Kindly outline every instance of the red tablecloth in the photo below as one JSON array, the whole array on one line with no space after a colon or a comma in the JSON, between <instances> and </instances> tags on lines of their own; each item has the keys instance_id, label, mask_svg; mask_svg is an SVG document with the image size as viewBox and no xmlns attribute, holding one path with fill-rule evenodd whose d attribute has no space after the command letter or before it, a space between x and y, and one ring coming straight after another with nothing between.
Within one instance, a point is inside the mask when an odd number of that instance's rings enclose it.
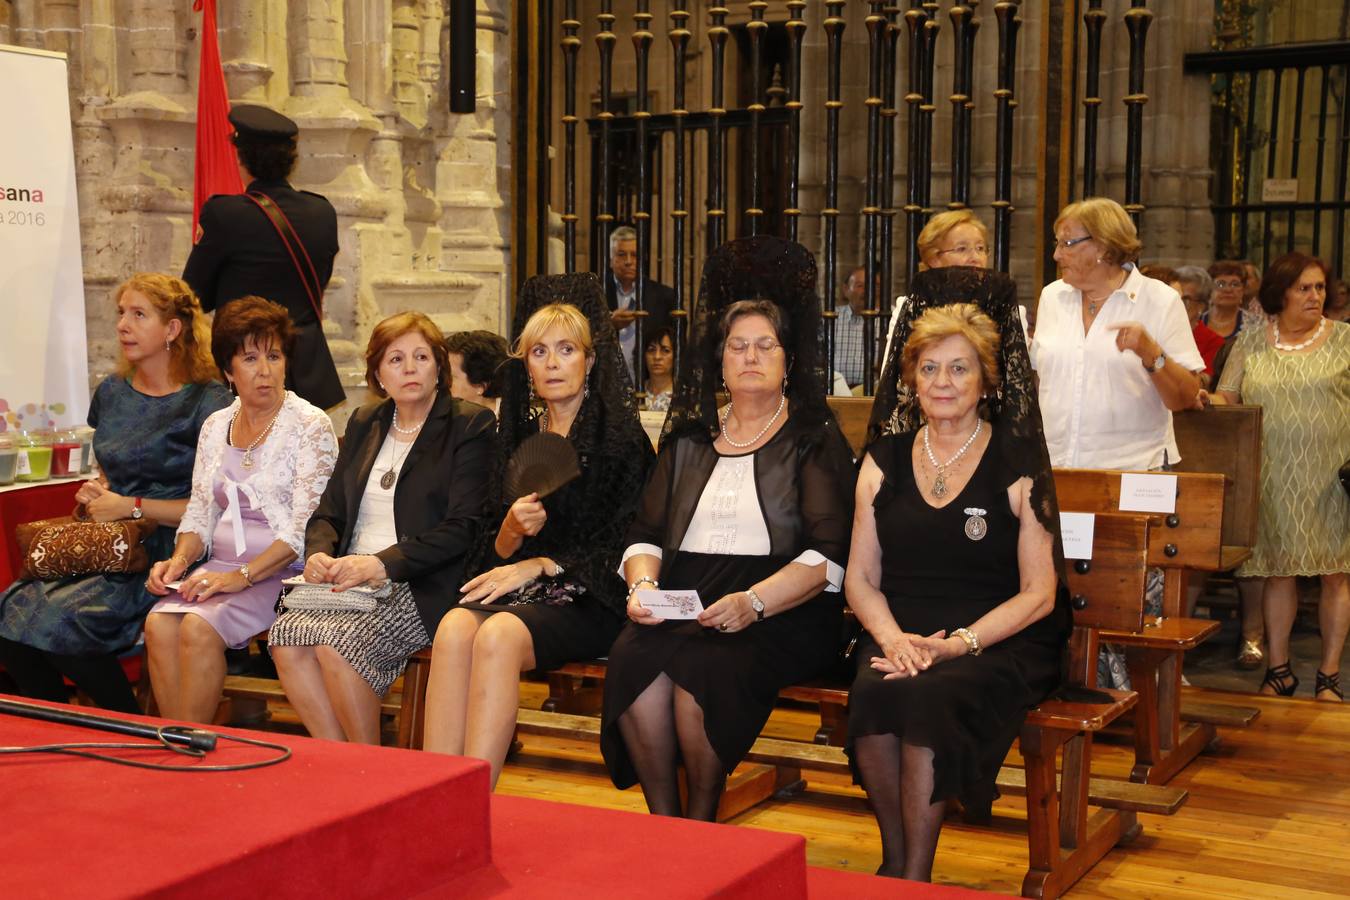
<instances>
[{"instance_id":1,"label":"red tablecloth","mask_svg":"<svg viewBox=\"0 0 1350 900\"><path fill-rule=\"evenodd\" d=\"M0 547L0 591L16 578L22 562L14 532L18 524L41 519L70 515L75 505L74 496L83 480L73 480L54 483L37 483L0 491L0 535L4 535Z\"/></svg>"}]
</instances>

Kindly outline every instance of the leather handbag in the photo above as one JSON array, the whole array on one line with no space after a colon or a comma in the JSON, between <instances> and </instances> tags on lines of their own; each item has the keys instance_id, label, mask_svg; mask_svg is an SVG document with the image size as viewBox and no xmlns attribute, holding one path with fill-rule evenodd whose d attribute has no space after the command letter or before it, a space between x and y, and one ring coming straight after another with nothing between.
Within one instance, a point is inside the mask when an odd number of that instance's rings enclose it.
<instances>
[{"instance_id":1,"label":"leather handbag","mask_svg":"<svg viewBox=\"0 0 1350 900\"><path fill-rule=\"evenodd\" d=\"M124 519L107 522L96 522L71 515L20 524L16 528L16 538L21 554L22 566L18 577L23 580L52 579L93 574L122 574L146 571L149 567L148 555L143 542L159 525L150 519Z\"/></svg>"}]
</instances>

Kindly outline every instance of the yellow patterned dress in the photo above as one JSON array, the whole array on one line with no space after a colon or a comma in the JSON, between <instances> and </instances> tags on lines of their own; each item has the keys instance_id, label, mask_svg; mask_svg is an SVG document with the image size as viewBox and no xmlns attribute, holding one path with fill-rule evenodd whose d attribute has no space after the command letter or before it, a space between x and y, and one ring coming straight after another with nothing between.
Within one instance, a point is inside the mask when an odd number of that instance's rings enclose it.
<instances>
[{"instance_id":1,"label":"yellow patterned dress","mask_svg":"<svg viewBox=\"0 0 1350 900\"><path fill-rule=\"evenodd\" d=\"M1257 540L1252 556L1236 574L1255 577L1332 574L1350 571L1350 500L1338 479L1338 470L1350 456L1350 324L1328 321L1331 333L1318 348L1303 352L1282 352L1269 345L1266 328L1255 328L1240 334L1222 374L1218 389L1239 394L1243 402L1263 406L1261 496Z\"/></svg>"}]
</instances>

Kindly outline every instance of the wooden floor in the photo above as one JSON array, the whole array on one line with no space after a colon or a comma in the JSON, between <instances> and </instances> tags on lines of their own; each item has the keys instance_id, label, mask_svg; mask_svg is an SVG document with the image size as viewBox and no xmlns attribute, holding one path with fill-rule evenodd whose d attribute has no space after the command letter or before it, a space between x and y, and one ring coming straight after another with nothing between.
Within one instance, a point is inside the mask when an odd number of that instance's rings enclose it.
<instances>
[{"instance_id":1,"label":"wooden floor","mask_svg":"<svg viewBox=\"0 0 1350 900\"><path fill-rule=\"evenodd\" d=\"M1282 700L1186 689L1197 699L1260 706L1261 716L1249 729L1221 729L1222 742L1215 752L1202 756L1171 782L1190 791L1190 800L1174 817L1140 816L1145 832L1128 850L1114 850L1069 895L1073 897L1151 898L1350 897L1350 708L1299 700ZM844 778L808 773L806 791L788 800L770 800L734 819L737 824L805 835L809 864L870 872L879 864L879 839L861 792ZM595 746L526 735L523 751L509 761L497 790L509 794L640 812L646 808L637 788L620 793L611 786ZM935 881L1016 895L1026 866L1023 800L1005 797L995 805L993 829L973 829L951 821L942 832L934 873ZM764 735L809 740L816 720L808 711L780 710L771 719ZM1093 774L1127 778L1132 752L1120 745L1098 745ZM543 687L525 685L523 704L537 707L543 698Z\"/></svg>"}]
</instances>

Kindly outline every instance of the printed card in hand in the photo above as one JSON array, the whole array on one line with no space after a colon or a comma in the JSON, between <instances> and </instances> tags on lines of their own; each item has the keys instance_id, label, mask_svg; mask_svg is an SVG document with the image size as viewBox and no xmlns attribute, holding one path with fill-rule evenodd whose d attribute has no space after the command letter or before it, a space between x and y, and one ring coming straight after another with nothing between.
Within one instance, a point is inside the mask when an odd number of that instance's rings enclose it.
<instances>
[{"instance_id":1,"label":"printed card in hand","mask_svg":"<svg viewBox=\"0 0 1350 900\"><path fill-rule=\"evenodd\" d=\"M696 619L704 609L696 590L639 589L636 593L637 601L654 616L668 620L689 620Z\"/></svg>"}]
</instances>

